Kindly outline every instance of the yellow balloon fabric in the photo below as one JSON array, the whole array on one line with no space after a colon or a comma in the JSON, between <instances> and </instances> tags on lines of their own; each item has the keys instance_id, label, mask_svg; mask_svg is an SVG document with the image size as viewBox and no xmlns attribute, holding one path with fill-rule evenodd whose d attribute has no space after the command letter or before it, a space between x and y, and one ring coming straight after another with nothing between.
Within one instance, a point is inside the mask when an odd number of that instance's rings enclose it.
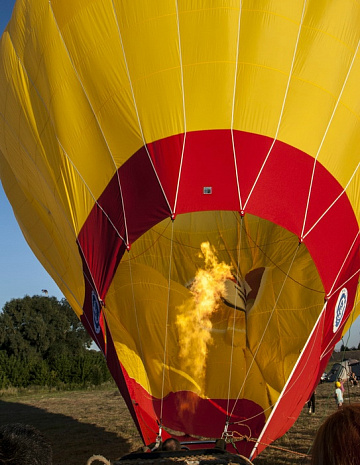
<instances>
[{"instance_id":1,"label":"yellow balloon fabric","mask_svg":"<svg viewBox=\"0 0 360 465\"><path fill-rule=\"evenodd\" d=\"M356 296L360 266L359 246L360 194L360 54L360 5L353 1L323 2L316 0L271 1L165 0L18 0L0 45L0 178L26 240L107 358L108 365L146 443L154 441L159 431L187 440L196 437L253 438L239 443L238 450L252 458L290 427L317 383L336 343L358 312Z\"/></svg>"}]
</instances>

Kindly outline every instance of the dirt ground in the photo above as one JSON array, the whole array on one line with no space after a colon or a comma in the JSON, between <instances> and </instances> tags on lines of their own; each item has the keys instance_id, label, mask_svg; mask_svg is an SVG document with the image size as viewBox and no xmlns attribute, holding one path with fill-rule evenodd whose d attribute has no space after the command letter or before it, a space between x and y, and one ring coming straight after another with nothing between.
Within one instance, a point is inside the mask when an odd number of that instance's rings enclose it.
<instances>
[{"instance_id":1,"label":"dirt ground","mask_svg":"<svg viewBox=\"0 0 360 465\"><path fill-rule=\"evenodd\" d=\"M54 465L85 465L90 456L100 454L112 461L126 454L142 445L140 437L122 398L114 386L95 390L64 392L41 392L37 393L27 392L20 395L1 395L0 400L0 424L18 422L33 425L43 432L52 444Z\"/></svg>"},{"instance_id":2,"label":"dirt ground","mask_svg":"<svg viewBox=\"0 0 360 465\"><path fill-rule=\"evenodd\" d=\"M0 393L0 424L15 422L31 424L41 430L48 438L53 446L54 458L54 465L85 465L91 455L100 454L112 461L136 449L142 444L140 438L123 400L113 384L94 390L66 392L55 392L33 391ZM318 386L316 401L316 415L309 415L305 406L298 419L291 430L273 444L277 448L269 447L254 461L254 465L282 465L309 464L309 455L313 439L318 428L327 416L337 409L333 397L333 383L326 383ZM345 402L360 402L360 387L352 387L345 385Z\"/></svg>"}]
</instances>

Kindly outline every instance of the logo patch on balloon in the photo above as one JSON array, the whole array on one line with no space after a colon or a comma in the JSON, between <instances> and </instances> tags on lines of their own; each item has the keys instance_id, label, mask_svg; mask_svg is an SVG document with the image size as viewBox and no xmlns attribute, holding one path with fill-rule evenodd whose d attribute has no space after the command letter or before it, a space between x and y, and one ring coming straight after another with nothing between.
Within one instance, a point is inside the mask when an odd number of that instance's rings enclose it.
<instances>
[{"instance_id":1,"label":"logo patch on balloon","mask_svg":"<svg viewBox=\"0 0 360 465\"><path fill-rule=\"evenodd\" d=\"M92 293L92 303L93 321L94 329L96 334L99 334L101 330L100 321L100 313L101 311L99 302L95 292L93 290Z\"/></svg>"},{"instance_id":2,"label":"logo patch on balloon","mask_svg":"<svg viewBox=\"0 0 360 465\"><path fill-rule=\"evenodd\" d=\"M346 288L343 288L340 293L337 302L335 306L334 318L333 327L333 332L335 333L338 329L339 328L346 310L348 296L348 292Z\"/></svg>"},{"instance_id":3,"label":"logo patch on balloon","mask_svg":"<svg viewBox=\"0 0 360 465\"><path fill-rule=\"evenodd\" d=\"M246 311L246 305L247 297L251 290L251 288L245 280L237 279L233 275L233 277L225 280L225 296L222 296L222 300L226 305L241 311Z\"/></svg>"}]
</instances>

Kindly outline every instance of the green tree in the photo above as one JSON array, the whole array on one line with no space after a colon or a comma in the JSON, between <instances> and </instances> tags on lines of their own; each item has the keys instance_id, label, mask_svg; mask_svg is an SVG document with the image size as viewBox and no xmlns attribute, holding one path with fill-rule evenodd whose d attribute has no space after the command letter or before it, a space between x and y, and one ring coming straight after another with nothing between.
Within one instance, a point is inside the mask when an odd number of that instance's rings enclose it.
<instances>
[{"instance_id":1,"label":"green tree","mask_svg":"<svg viewBox=\"0 0 360 465\"><path fill-rule=\"evenodd\" d=\"M13 355L20 359L38 361L61 355L66 356L82 355L91 344L91 339L65 299L59 301L54 297L35 296L31 297L27 296L21 299L13 299L6 303L0 316L0 350L5 351L9 357Z\"/></svg>"},{"instance_id":2,"label":"green tree","mask_svg":"<svg viewBox=\"0 0 360 465\"><path fill-rule=\"evenodd\" d=\"M14 299L6 303L0 316L0 388L15 387L26 387L30 385L53 386L60 388L70 388L89 385L97 385L111 378L103 353L92 350L88 350L91 344L91 339L65 299L59 301L55 298L36 296L21 299Z\"/></svg>"}]
</instances>

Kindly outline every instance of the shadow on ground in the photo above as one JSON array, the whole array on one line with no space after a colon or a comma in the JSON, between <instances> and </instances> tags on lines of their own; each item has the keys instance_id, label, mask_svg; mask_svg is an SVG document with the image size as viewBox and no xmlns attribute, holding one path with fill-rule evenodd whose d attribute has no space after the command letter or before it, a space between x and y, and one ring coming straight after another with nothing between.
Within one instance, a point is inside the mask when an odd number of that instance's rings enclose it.
<instances>
[{"instance_id":1,"label":"shadow on ground","mask_svg":"<svg viewBox=\"0 0 360 465\"><path fill-rule=\"evenodd\" d=\"M129 452L131 447L130 442L118 434L106 431L104 428L91 424L83 423L63 414L51 413L43 409L20 403L0 401L0 425L7 423L18 423L29 424L34 426L44 433L52 445L53 449L53 461L54 465L85 465L88 459L94 454L100 454L112 461Z\"/></svg>"}]
</instances>

